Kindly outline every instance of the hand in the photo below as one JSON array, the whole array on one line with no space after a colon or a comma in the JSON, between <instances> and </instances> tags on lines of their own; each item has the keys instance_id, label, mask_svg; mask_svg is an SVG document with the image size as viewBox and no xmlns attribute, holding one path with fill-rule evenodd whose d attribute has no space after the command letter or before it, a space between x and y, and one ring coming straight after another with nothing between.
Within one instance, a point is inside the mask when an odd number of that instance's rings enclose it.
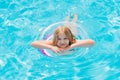
<instances>
[{"instance_id":1,"label":"hand","mask_svg":"<svg viewBox=\"0 0 120 80\"><path fill-rule=\"evenodd\" d=\"M72 48L69 46L65 48L61 48L61 52L62 51L65 52L63 51L68 51Z\"/></svg>"},{"instance_id":2,"label":"hand","mask_svg":"<svg viewBox=\"0 0 120 80\"><path fill-rule=\"evenodd\" d=\"M56 46L51 46L51 50L55 52L55 53L59 53L63 51L63 50L59 48Z\"/></svg>"}]
</instances>

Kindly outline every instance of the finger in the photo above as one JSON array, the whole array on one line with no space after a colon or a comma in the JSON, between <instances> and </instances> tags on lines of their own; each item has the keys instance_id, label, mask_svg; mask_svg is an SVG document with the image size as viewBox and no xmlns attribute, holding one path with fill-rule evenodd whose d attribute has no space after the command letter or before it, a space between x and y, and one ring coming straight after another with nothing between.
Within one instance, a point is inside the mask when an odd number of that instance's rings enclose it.
<instances>
[{"instance_id":1,"label":"finger","mask_svg":"<svg viewBox=\"0 0 120 80\"><path fill-rule=\"evenodd\" d=\"M57 50L58 54L59 53L63 52L61 50Z\"/></svg>"},{"instance_id":2,"label":"finger","mask_svg":"<svg viewBox=\"0 0 120 80\"><path fill-rule=\"evenodd\" d=\"M55 53L59 53L59 51L58 50L54 50Z\"/></svg>"}]
</instances>

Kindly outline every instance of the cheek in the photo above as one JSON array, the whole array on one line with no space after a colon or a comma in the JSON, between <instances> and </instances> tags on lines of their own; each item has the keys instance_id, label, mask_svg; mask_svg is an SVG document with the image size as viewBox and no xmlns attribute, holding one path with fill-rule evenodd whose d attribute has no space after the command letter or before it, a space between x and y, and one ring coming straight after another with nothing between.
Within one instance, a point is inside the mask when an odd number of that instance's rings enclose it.
<instances>
[{"instance_id":1,"label":"cheek","mask_svg":"<svg viewBox=\"0 0 120 80\"><path fill-rule=\"evenodd\" d=\"M70 41L69 40L65 40L67 41L65 42L69 44Z\"/></svg>"},{"instance_id":2,"label":"cheek","mask_svg":"<svg viewBox=\"0 0 120 80\"><path fill-rule=\"evenodd\" d=\"M58 42L55 44L59 45L60 43L60 41L56 41Z\"/></svg>"}]
</instances>

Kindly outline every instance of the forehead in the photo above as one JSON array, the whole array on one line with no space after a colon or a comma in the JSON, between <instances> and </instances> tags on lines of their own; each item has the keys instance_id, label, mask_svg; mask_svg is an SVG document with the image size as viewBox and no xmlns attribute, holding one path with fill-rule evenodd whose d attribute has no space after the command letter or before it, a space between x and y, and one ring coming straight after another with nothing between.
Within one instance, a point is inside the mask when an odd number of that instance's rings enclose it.
<instances>
[{"instance_id":1,"label":"forehead","mask_svg":"<svg viewBox=\"0 0 120 80\"><path fill-rule=\"evenodd\" d=\"M57 35L60 36L66 36L66 34L62 32L61 32Z\"/></svg>"},{"instance_id":2,"label":"forehead","mask_svg":"<svg viewBox=\"0 0 120 80\"><path fill-rule=\"evenodd\" d=\"M60 33L59 32L58 37L66 37L68 36L64 33Z\"/></svg>"}]
</instances>

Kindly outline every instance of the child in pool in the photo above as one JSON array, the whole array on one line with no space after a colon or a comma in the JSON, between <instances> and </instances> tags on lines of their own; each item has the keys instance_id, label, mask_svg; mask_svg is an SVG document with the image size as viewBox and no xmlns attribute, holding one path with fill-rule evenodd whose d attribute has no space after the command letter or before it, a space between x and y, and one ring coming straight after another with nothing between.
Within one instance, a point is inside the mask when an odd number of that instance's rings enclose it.
<instances>
[{"instance_id":1,"label":"child in pool","mask_svg":"<svg viewBox=\"0 0 120 80\"><path fill-rule=\"evenodd\" d=\"M48 40L50 41L45 40L41 40L32 42L31 45L34 47L39 48L50 49L55 52L58 53L64 52L70 50L71 50L76 47L88 47L94 45L95 41L94 43L94 40L89 39L85 40L76 40L72 32L68 27L64 26L61 26L57 28L54 33L53 40ZM77 17L76 14L73 20L75 20L72 22L76 22ZM68 16L66 20L70 19L69 18Z\"/></svg>"}]
</instances>

